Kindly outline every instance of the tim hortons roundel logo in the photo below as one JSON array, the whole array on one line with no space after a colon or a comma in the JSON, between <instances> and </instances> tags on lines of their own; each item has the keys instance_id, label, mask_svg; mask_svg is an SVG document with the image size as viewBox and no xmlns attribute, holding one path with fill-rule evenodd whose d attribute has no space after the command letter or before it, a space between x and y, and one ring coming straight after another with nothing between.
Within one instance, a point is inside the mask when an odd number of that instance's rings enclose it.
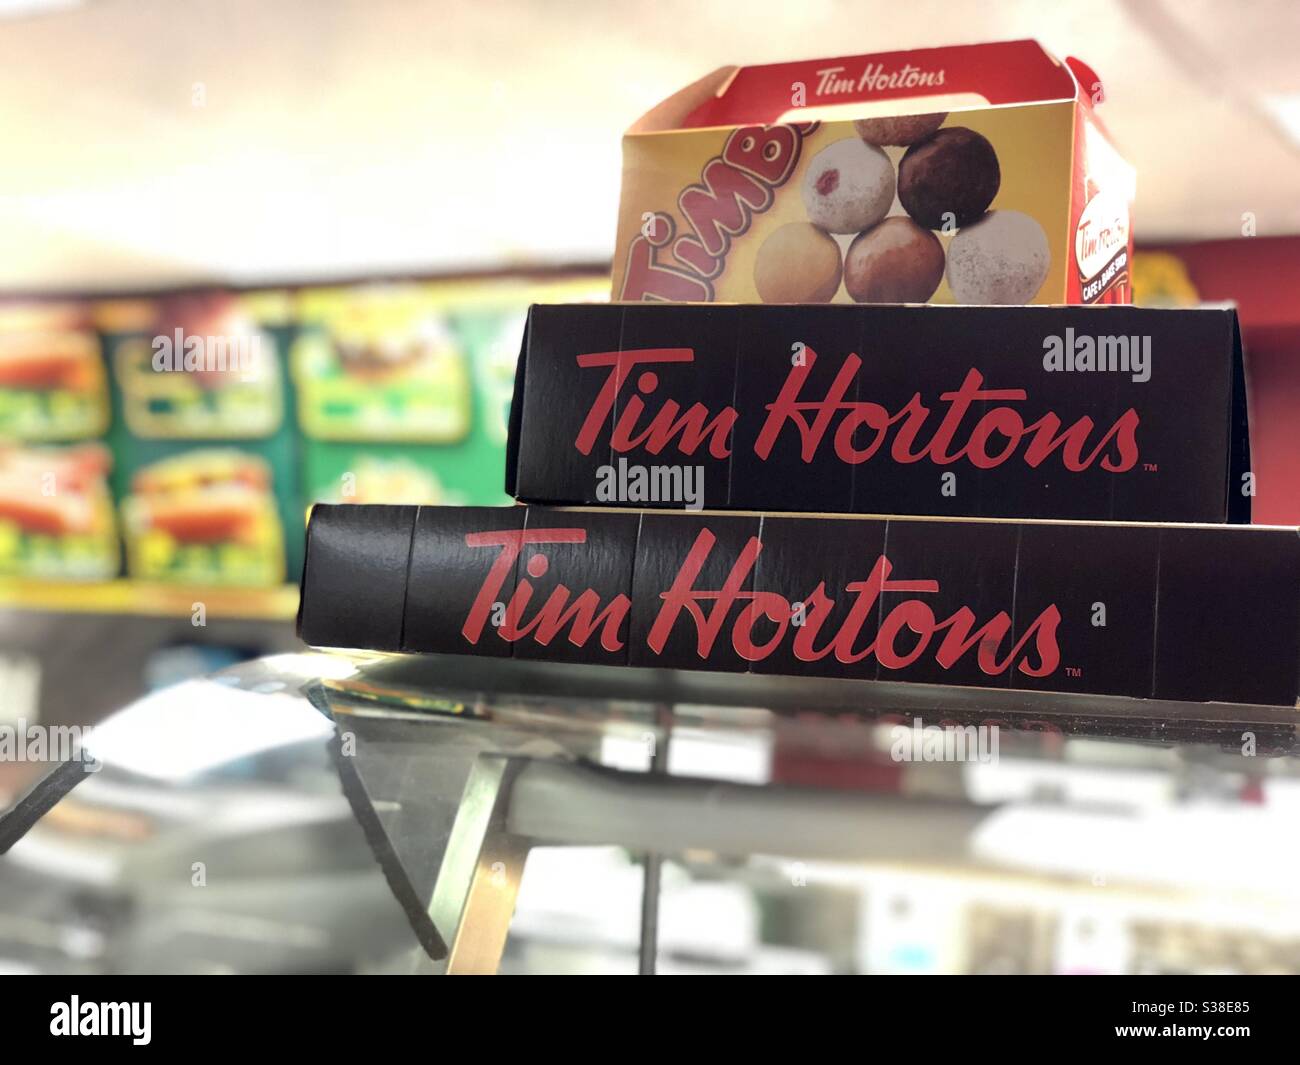
<instances>
[{"instance_id":1,"label":"tim hortons roundel logo","mask_svg":"<svg viewBox=\"0 0 1300 1065\"><path fill-rule=\"evenodd\" d=\"M1128 277L1129 214L1126 200L1112 194L1100 192L1089 201L1080 217L1075 236L1075 257L1079 272L1084 302L1095 302L1106 290Z\"/></svg>"}]
</instances>

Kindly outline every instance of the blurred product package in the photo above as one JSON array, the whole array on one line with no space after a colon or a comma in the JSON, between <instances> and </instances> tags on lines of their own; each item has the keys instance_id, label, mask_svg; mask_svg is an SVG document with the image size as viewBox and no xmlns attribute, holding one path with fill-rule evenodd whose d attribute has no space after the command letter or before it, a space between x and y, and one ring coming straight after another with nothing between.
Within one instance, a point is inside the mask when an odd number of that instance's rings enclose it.
<instances>
[{"instance_id":1,"label":"blurred product package","mask_svg":"<svg viewBox=\"0 0 1300 1065\"><path fill-rule=\"evenodd\" d=\"M301 565L295 431L287 410L288 383L285 354L295 332L287 294L274 291L246 294L215 289L107 304L99 312L112 379L115 416L110 436L117 459L114 483L122 520L127 575L137 579L198 586L266 587L280 584Z\"/></svg>"},{"instance_id":2,"label":"blurred product package","mask_svg":"<svg viewBox=\"0 0 1300 1065\"><path fill-rule=\"evenodd\" d=\"M102 580L116 576L119 566L118 531L108 482L114 455L100 440L110 424L109 388L90 304L74 300L25 301L0 304L0 576L62 581Z\"/></svg>"},{"instance_id":3,"label":"blurred product package","mask_svg":"<svg viewBox=\"0 0 1300 1065\"><path fill-rule=\"evenodd\" d=\"M100 437L109 425L108 391L99 342L87 304L64 302L19 302L0 305L0 440L30 442L78 441Z\"/></svg>"},{"instance_id":4,"label":"blurred product package","mask_svg":"<svg viewBox=\"0 0 1300 1065\"><path fill-rule=\"evenodd\" d=\"M474 405L473 357L454 328L443 286L433 282L403 281L303 289L295 299L300 331L293 348L291 364L302 443L304 486L308 502L387 502L435 505L473 500L478 483L490 483L494 449L485 447Z\"/></svg>"},{"instance_id":5,"label":"blurred product package","mask_svg":"<svg viewBox=\"0 0 1300 1065\"><path fill-rule=\"evenodd\" d=\"M108 480L113 454L101 442L70 445L31 447L0 444L0 576L56 580L93 581L116 577L119 566L119 540Z\"/></svg>"}]
</instances>

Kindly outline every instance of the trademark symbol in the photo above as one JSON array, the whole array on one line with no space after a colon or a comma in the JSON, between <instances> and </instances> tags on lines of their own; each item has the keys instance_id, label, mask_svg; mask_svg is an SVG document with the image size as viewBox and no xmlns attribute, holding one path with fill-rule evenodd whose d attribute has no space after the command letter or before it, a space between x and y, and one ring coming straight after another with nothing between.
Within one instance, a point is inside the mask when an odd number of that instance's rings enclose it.
<instances>
[{"instance_id":1,"label":"trademark symbol","mask_svg":"<svg viewBox=\"0 0 1300 1065\"><path fill-rule=\"evenodd\" d=\"M1081 678L1083 674L1082 667L1072 666L1068 666L1064 668L1066 676L1074 678Z\"/></svg>"},{"instance_id":2,"label":"trademark symbol","mask_svg":"<svg viewBox=\"0 0 1300 1065\"><path fill-rule=\"evenodd\" d=\"M1158 464L1154 463L1148 463L1144 462L1143 467L1146 472L1158 472Z\"/></svg>"}]
</instances>

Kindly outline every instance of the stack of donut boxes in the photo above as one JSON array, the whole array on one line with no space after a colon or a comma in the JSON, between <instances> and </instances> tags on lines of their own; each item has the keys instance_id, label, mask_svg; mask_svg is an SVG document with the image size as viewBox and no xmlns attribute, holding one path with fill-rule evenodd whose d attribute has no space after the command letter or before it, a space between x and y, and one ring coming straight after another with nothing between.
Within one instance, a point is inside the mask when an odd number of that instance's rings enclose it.
<instances>
[{"instance_id":1,"label":"stack of donut boxes","mask_svg":"<svg viewBox=\"0 0 1300 1065\"><path fill-rule=\"evenodd\" d=\"M655 108L627 133L611 304L533 306L517 370L506 461L507 492L527 508L423 508L416 514L319 507L312 520L301 630L309 642L395 651L484 654L585 663L880 680L1162 700L1295 707L1300 680L1300 541L1294 529L1251 526L1244 371L1233 311L1130 308L1132 171L1109 144L1093 112L1102 94L1089 68L1022 42L718 70ZM371 560L374 571L328 565L333 557ZM501 595L501 624L488 632L486 607ZM527 561L491 544L537 545ZM378 526L392 529L391 552L372 546ZM349 619L389 617L386 629Z\"/></svg>"}]
</instances>

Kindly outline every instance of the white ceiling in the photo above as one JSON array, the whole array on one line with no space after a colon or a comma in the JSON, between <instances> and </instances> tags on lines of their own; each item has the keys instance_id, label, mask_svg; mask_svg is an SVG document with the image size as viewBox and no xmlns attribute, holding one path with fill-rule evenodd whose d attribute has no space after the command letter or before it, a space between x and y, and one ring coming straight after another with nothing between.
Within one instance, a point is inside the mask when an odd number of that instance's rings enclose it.
<instances>
[{"instance_id":1,"label":"white ceiling","mask_svg":"<svg viewBox=\"0 0 1300 1065\"><path fill-rule=\"evenodd\" d=\"M1098 69L1108 94L1102 113L1139 175L1138 239L1238 236L1243 212L1253 212L1260 235L1300 232L1300 1L1128 0L961 2L850 0L637 0L625 3L566 0L81 0L0 0L0 289L113 288L204 280L236 282L608 259L614 235L621 130L663 96L718 65L1034 36L1059 55L1077 54Z\"/></svg>"}]
</instances>

